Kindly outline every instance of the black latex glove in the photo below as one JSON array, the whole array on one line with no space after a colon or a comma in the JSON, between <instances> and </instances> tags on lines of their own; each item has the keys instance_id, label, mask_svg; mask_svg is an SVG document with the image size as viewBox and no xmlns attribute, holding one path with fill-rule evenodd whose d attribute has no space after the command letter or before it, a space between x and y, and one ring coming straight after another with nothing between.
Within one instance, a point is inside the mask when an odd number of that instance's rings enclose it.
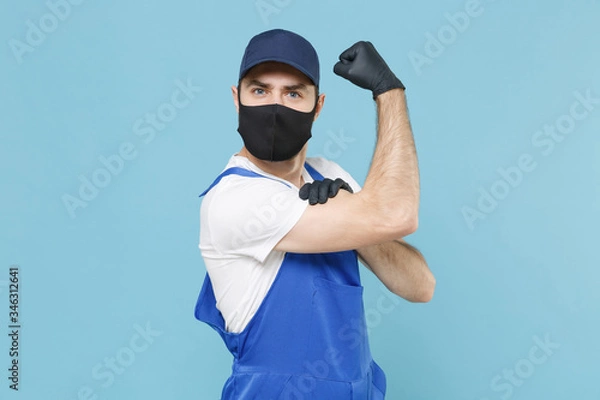
<instances>
[{"instance_id":1,"label":"black latex glove","mask_svg":"<svg viewBox=\"0 0 600 400\"><path fill-rule=\"evenodd\" d=\"M311 183L307 183L303 185L298 194L303 201L308 199L310 206L318 203L323 204L329 199L327 198L335 197L340 189L343 189L353 193L353 191L348 183L340 178L334 180L327 178L323 180L316 180Z\"/></svg>"},{"instance_id":2,"label":"black latex glove","mask_svg":"<svg viewBox=\"0 0 600 400\"><path fill-rule=\"evenodd\" d=\"M405 89L404 85L395 75L381 56L370 42L362 41L356 43L342 53L339 58L341 60L334 65L334 73L350 81L360 87L372 91L374 100L379 95L392 89L398 88Z\"/></svg>"}]
</instances>

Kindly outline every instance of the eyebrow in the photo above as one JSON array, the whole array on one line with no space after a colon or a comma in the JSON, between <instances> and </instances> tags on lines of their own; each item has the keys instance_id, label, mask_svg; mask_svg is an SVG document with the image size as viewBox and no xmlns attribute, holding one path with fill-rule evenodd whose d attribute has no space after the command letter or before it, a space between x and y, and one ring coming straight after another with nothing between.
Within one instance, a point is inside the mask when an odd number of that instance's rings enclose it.
<instances>
[{"instance_id":1,"label":"eyebrow","mask_svg":"<svg viewBox=\"0 0 600 400\"><path fill-rule=\"evenodd\" d=\"M262 82L256 79L252 79L247 82L246 87L255 86L257 86L261 88L268 89L272 88L272 85ZM294 91L301 90L306 91L307 89L307 85L303 83L299 83L297 84L284 86L284 89L290 91Z\"/></svg>"}]
</instances>

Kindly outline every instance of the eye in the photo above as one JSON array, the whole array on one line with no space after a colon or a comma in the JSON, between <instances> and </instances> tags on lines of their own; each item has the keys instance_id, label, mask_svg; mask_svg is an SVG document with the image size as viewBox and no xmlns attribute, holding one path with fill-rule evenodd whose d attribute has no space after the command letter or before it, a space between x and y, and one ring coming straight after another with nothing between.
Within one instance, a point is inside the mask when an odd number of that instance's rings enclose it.
<instances>
[{"instance_id":1,"label":"eye","mask_svg":"<svg viewBox=\"0 0 600 400\"><path fill-rule=\"evenodd\" d=\"M252 93L258 95L264 95L265 93L264 89L260 88L256 88L252 90Z\"/></svg>"},{"instance_id":2,"label":"eye","mask_svg":"<svg viewBox=\"0 0 600 400\"><path fill-rule=\"evenodd\" d=\"M289 93L290 97L295 98L300 98L302 97L300 93L295 91L292 91Z\"/></svg>"}]
</instances>

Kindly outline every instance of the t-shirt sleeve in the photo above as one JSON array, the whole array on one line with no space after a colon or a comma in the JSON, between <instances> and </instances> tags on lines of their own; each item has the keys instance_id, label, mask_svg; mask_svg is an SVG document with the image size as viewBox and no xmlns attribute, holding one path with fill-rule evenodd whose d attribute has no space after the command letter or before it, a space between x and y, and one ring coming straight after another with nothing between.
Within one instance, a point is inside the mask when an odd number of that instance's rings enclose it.
<instances>
[{"instance_id":1,"label":"t-shirt sleeve","mask_svg":"<svg viewBox=\"0 0 600 400\"><path fill-rule=\"evenodd\" d=\"M203 226L210 230L210 238L212 247L222 255L231 256L245 256L254 258L263 263L275 246L294 226L300 218L309 203L301 200L298 194L298 188L288 186L280 181L266 178L250 178L233 175L225 178L209 192L204 200L202 216L207 219Z\"/></svg>"},{"instance_id":2,"label":"t-shirt sleeve","mask_svg":"<svg viewBox=\"0 0 600 400\"><path fill-rule=\"evenodd\" d=\"M312 166L326 178L329 178L335 180L336 178L340 178L347 182L355 194L361 190L361 185L344 169L340 165L333 161L326 159L322 157L312 157L307 159L307 162Z\"/></svg>"}]
</instances>

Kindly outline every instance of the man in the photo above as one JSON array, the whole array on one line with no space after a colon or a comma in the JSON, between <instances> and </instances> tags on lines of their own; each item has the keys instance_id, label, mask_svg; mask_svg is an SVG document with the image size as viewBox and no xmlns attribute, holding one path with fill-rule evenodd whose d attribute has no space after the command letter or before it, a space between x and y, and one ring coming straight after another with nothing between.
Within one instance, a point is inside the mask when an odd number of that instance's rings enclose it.
<instances>
[{"instance_id":1,"label":"man","mask_svg":"<svg viewBox=\"0 0 600 400\"><path fill-rule=\"evenodd\" d=\"M239 132L245 145L230 159L225 169L202 195L200 245L207 273L195 310L196 318L208 324L220 334L234 358L232 373L223 388L222 399L383 399L386 391L386 376L370 355L358 265L358 258L394 293L412 302L428 302L433 295L435 280L421 254L401 238L417 230L419 195L419 178L415 148L407 113L403 85L369 42L359 42L341 54L333 72L372 92L378 113L377 144L363 189L337 164L322 158L305 158L313 121L317 119L323 107L325 95L319 93L319 63L317 54L310 42L292 32L275 28L251 38L242 60L238 85L232 88L233 100L239 116Z\"/></svg>"}]
</instances>

